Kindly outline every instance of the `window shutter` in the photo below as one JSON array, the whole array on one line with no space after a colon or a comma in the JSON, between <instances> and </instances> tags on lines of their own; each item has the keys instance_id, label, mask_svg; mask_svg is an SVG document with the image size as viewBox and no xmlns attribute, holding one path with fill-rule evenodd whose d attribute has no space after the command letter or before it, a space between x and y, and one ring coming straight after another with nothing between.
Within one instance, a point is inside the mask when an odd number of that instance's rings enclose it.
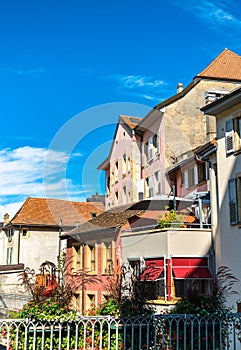
<instances>
[{"instance_id":1,"label":"window shutter","mask_svg":"<svg viewBox=\"0 0 241 350\"><path fill-rule=\"evenodd\" d=\"M230 224L237 224L238 222L238 210L237 195L236 178L235 178L228 180L229 196L229 202L230 220Z\"/></svg>"},{"instance_id":2,"label":"window shutter","mask_svg":"<svg viewBox=\"0 0 241 350\"><path fill-rule=\"evenodd\" d=\"M188 170L185 170L183 174L184 186L186 188L188 188Z\"/></svg>"},{"instance_id":3,"label":"window shutter","mask_svg":"<svg viewBox=\"0 0 241 350\"><path fill-rule=\"evenodd\" d=\"M157 134L157 146L156 144L157 151L157 155L159 155L160 151L160 131L158 131Z\"/></svg>"},{"instance_id":4,"label":"window shutter","mask_svg":"<svg viewBox=\"0 0 241 350\"><path fill-rule=\"evenodd\" d=\"M149 197L153 197L153 175L149 177Z\"/></svg>"},{"instance_id":5,"label":"window shutter","mask_svg":"<svg viewBox=\"0 0 241 350\"><path fill-rule=\"evenodd\" d=\"M148 161L151 161L153 158L153 137L150 137L148 144Z\"/></svg>"},{"instance_id":6,"label":"window shutter","mask_svg":"<svg viewBox=\"0 0 241 350\"><path fill-rule=\"evenodd\" d=\"M161 170L158 170L158 195L162 194L161 193Z\"/></svg>"},{"instance_id":7,"label":"window shutter","mask_svg":"<svg viewBox=\"0 0 241 350\"><path fill-rule=\"evenodd\" d=\"M198 184L198 169L197 165L195 165L194 170L194 183L195 185Z\"/></svg>"},{"instance_id":8,"label":"window shutter","mask_svg":"<svg viewBox=\"0 0 241 350\"><path fill-rule=\"evenodd\" d=\"M234 130L233 119L226 121L226 126L225 139L226 153L228 154L234 152Z\"/></svg>"}]
</instances>

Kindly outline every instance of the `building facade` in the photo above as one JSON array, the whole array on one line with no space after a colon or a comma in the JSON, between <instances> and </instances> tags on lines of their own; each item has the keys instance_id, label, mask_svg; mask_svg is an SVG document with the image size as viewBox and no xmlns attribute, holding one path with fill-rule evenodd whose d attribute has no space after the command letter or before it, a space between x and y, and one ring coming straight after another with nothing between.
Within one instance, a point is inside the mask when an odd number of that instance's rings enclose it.
<instances>
[{"instance_id":1,"label":"building facade","mask_svg":"<svg viewBox=\"0 0 241 350\"><path fill-rule=\"evenodd\" d=\"M21 283L19 274L23 272L25 268L34 269L38 275L40 266L44 261L49 261L57 267L58 258L67 245L63 241L59 241L61 233L79 225L84 222L89 220L93 214L97 215L103 212L104 208L103 203L91 202L74 202L56 199L36 198L28 198L12 219L8 222L8 216L5 214L5 221L2 234L3 246L0 269L0 282L3 307L21 307L28 297Z\"/></svg>"},{"instance_id":2,"label":"building facade","mask_svg":"<svg viewBox=\"0 0 241 350\"><path fill-rule=\"evenodd\" d=\"M241 239L240 235L241 225L241 143L241 89L239 88L223 98L203 108L204 112L216 117L217 129L217 170L216 168L217 176L217 193L213 192L212 195L217 203L217 222L215 236L215 246L217 267L224 265L230 268L235 277L241 281L240 256ZM239 281L238 286L235 286L238 294L231 297L229 301L231 303L241 297L241 285Z\"/></svg>"},{"instance_id":3,"label":"building facade","mask_svg":"<svg viewBox=\"0 0 241 350\"><path fill-rule=\"evenodd\" d=\"M143 119L136 119L132 125L128 140L121 129L119 121L117 129L121 132L116 132L108 160L98 168L105 171L107 188L106 197L106 208L109 208L142 199L169 193L171 188L166 175L166 170L177 163L180 156L214 139L216 135L216 125L214 116L204 114L199 108L225 95L241 85L241 57L227 49L226 49L201 72L195 76L193 80L187 87L183 88L182 84L178 84L177 94L154 107ZM130 163L126 154L125 145L132 145L126 148L133 149ZM129 163L128 176L123 176L123 171L126 167L119 164Z\"/></svg>"}]
</instances>

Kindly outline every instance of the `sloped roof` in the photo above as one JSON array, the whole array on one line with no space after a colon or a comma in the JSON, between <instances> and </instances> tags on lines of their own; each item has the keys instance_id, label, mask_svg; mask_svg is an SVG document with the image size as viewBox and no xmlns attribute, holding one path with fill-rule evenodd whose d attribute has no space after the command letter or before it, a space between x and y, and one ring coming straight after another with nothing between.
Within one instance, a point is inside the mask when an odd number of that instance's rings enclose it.
<instances>
[{"instance_id":1,"label":"sloped roof","mask_svg":"<svg viewBox=\"0 0 241 350\"><path fill-rule=\"evenodd\" d=\"M134 129L137 124L143 119L139 117L128 116L120 115L120 120L123 120L126 125L131 129Z\"/></svg>"},{"instance_id":2,"label":"sloped roof","mask_svg":"<svg viewBox=\"0 0 241 350\"><path fill-rule=\"evenodd\" d=\"M156 105L153 109L160 109L173 103L184 96L197 84L198 84L201 78L224 79L226 80L241 81L241 56L233 52L226 48L205 68L205 69L195 76L192 82L185 88L180 92L178 94L174 95L167 99ZM153 113L152 109L143 119L143 123L147 117ZM198 77L200 79L194 79Z\"/></svg>"},{"instance_id":3,"label":"sloped roof","mask_svg":"<svg viewBox=\"0 0 241 350\"><path fill-rule=\"evenodd\" d=\"M237 80L241 80L241 56L233 52L226 48L221 52L222 53L215 58L204 70L197 75L199 77L216 78L220 79Z\"/></svg>"},{"instance_id":4,"label":"sloped roof","mask_svg":"<svg viewBox=\"0 0 241 350\"><path fill-rule=\"evenodd\" d=\"M118 122L116 126L115 132L113 138L113 140L108 157L96 168L99 170L106 170L108 167L110 160L110 156L113 148L114 142L117 132L119 124L124 124L131 130L135 128L143 118L132 116L120 115L118 119Z\"/></svg>"},{"instance_id":5,"label":"sloped roof","mask_svg":"<svg viewBox=\"0 0 241 350\"><path fill-rule=\"evenodd\" d=\"M97 202L76 202L64 200L57 199L43 198L30 198L29 196L20 209L11 220L7 226L12 224L19 225L34 225L55 226L59 226L61 222L61 226L76 226L76 222L82 223L89 220L92 212L98 215L104 211L104 207L103 203Z\"/></svg>"},{"instance_id":6,"label":"sloped roof","mask_svg":"<svg viewBox=\"0 0 241 350\"><path fill-rule=\"evenodd\" d=\"M71 236L79 233L83 233L93 231L95 231L112 228L116 228L120 227L126 223L130 218L141 215L145 211L141 209L135 210L131 209L133 204L127 205L116 207L105 212L83 224L78 227L73 229L66 234L64 234L61 236L71 235Z\"/></svg>"}]
</instances>

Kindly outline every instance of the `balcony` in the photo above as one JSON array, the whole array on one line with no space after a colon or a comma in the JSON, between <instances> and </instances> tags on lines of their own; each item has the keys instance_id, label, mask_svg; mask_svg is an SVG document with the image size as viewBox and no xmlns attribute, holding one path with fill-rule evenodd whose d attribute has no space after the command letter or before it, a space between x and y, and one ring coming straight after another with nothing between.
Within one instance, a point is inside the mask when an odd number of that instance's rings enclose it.
<instances>
[{"instance_id":1,"label":"balcony","mask_svg":"<svg viewBox=\"0 0 241 350\"><path fill-rule=\"evenodd\" d=\"M212 236L210 228L179 228L171 227L164 229L143 228L138 230L132 231L123 231L121 235L122 243L123 258L126 259L131 258L136 256L138 251L138 256L166 256L167 258L173 256L204 256L208 254L212 245Z\"/></svg>"}]
</instances>

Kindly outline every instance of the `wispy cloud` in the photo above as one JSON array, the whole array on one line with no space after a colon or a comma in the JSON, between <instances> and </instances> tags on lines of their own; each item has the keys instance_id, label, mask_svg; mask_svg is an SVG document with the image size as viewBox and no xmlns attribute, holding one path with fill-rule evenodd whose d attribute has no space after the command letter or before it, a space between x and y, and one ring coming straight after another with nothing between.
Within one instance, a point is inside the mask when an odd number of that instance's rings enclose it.
<instances>
[{"instance_id":1,"label":"wispy cloud","mask_svg":"<svg viewBox=\"0 0 241 350\"><path fill-rule=\"evenodd\" d=\"M164 90L167 85L163 80L155 79L154 77L141 75L112 75L107 78L117 81L118 85L116 89L118 92L130 95L141 97L150 100L160 100L164 94Z\"/></svg>"},{"instance_id":2,"label":"wispy cloud","mask_svg":"<svg viewBox=\"0 0 241 350\"><path fill-rule=\"evenodd\" d=\"M41 75L45 72L45 69L41 68L24 68L9 66L5 66L7 67L2 67L1 70L4 73L16 75L21 76L35 77L39 77Z\"/></svg>"},{"instance_id":3,"label":"wispy cloud","mask_svg":"<svg viewBox=\"0 0 241 350\"><path fill-rule=\"evenodd\" d=\"M4 149L0 151L0 165L1 169L0 176L0 221L6 211L8 211L12 216L16 211L16 207L20 208L20 206L25 199L30 196L37 197L45 197L45 194L57 198L67 199L77 197L79 201L84 192L82 186L74 184L70 178L66 178L66 171L61 173L59 169L65 165L69 158L67 154L63 152L49 151L44 148L35 148L26 146L15 149ZM44 172L46 159L48 159L48 165L47 170L51 180L50 182L44 178ZM78 152L70 157L81 157Z\"/></svg>"},{"instance_id":4,"label":"wispy cloud","mask_svg":"<svg viewBox=\"0 0 241 350\"><path fill-rule=\"evenodd\" d=\"M230 0L225 1L201 0L203 1L190 0L186 0L185 2L177 0L172 0L170 4L181 7L181 8L192 12L202 20L206 21L212 26L216 26L221 24L224 25L236 25L241 26L241 19L236 16L236 14L231 12L230 7Z\"/></svg>"}]
</instances>

